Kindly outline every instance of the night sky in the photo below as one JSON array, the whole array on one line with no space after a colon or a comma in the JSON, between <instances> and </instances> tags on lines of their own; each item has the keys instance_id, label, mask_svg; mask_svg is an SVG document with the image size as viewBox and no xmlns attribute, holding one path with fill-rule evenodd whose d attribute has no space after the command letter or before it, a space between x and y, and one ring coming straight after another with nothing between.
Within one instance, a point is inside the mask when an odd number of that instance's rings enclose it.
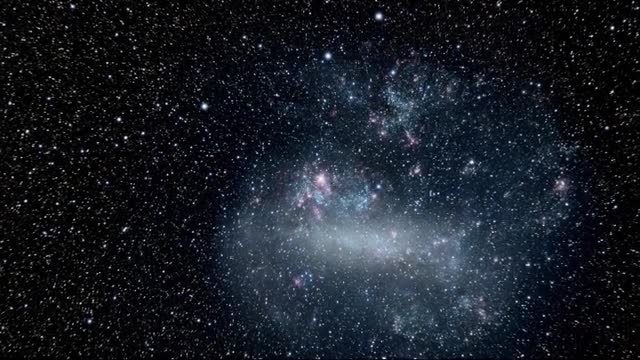
<instances>
[{"instance_id":1,"label":"night sky","mask_svg":"<svg viewBox=\"0 0 640 360\"><path fill-rule=\"evenodd\" d=\"M368 358L637 358L640 354L639 163L640 2L634 1L562 1L366 2L327 0L294 2L244 1L169 3L98 1L9 1L0 8L1 115L0 134L0 357L49 357Z\"/></svg>"}]
</instances>

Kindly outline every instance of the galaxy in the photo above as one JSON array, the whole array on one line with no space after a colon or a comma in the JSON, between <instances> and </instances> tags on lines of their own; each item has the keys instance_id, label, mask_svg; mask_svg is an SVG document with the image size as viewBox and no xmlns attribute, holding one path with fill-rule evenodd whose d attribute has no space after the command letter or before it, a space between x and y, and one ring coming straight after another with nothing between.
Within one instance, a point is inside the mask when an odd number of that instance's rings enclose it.
<instances>
[{"instance_id":1,"label":"galaxy","mask_svg":"<svg viewBox=\"0 0 640 360\"><path fill-rule=\"evenodd\" d=\"M525 3L519 2L344 2L327 0L291 2L197 2L186 4L95 2L13 2L2 9L3 77L1 263L4 302L0 314L0 354L4 357L131 357L347 359L570 358L636 358L639 354L637 207L638 113L637 81L638 7L636 2Z\"/></svg>"}]
</instances>

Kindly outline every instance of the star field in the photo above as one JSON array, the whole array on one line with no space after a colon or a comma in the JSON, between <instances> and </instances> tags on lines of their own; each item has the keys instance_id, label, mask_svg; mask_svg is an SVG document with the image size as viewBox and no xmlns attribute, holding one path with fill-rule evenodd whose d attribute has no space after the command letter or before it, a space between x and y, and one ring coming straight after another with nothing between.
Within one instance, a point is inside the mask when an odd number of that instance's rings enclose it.
<instances>
[{"instance_id":1,"label":"star field","mask_svg":"<svg viewBox=\"0 0 640 360\"><path fill-rule=\"evenodd\" d=\"M637 207L638 116L637 82L638 2L525 4L513 2L411 3L313 1L293 2L200 2L189 4L25 1L8 3L2 10L3 68L1 200L3 305L0 314L0 355L10 357L41 357L386 358L634 358L638 356Z\"/></svg>"}]
</instances>

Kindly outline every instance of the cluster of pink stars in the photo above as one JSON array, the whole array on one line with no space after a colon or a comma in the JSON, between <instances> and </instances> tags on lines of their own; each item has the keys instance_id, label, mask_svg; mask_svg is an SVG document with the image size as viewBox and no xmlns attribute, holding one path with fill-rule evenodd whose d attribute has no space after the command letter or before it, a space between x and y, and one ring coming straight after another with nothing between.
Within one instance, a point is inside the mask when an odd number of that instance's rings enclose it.
<instances>
[{"instance_id":1,"label":"cluster of pink stars","mask_svg":"<svg viewBox=\"0 0 640 360\"><path fill-rule=\"evenodd\" d=\"M407 141L407 146L412 148L418 145L419 142L417 138L407 130L405 130L405 134Z\"/></svg>"},{"instance_id":2,"label":"cluster of pink stars","mask_svg":"<svg viewBox=\"0 0 640 360\"><path fill-rule=\"evenodd\" d=\"M418 163L417 163L411 167L409 172L409 176L413 176L412 177L421 175L421 165Z\"/></svg>"},{"instance_id":3,"label":"cluster of pink stars","mask_svg":"<svg viewBox=\"0 0 640 360\"><path fill-rule=\"evenodd\" d=\"M329 196L331 193L331 188L329 183L328 176L323 172L315 176L314 180L314 184L316 187L318 189Z\"/></svg>"},{"instance_id":4,"label":"cluster of pink stars","mask_svg":"<svg viewBox=\"0 0 640 360\"><path fill-rule=\"evenodd\" d=\"M560 179L556 179L553 187L553 191L557 193L565 193L569 188L569 180L564 178L558 178Z\"/></svg>"},{"instance_id":5,"label":"cluster of pink stars","mask_svg":"<svg viewBox=\"0 0 640 360\"><path fill-rule=\"evenodd\" d=\"M325 171L321 171L312 176L312 181L306 185L305 189L298 194L296 201L296 207L301 208L307 204L315 218L319 220L322 219L323 212L320 204L317 202L315 197L326 197L331 196L333 192L331 187L330 176ZM308 179L309 177L304 176Z\"/></svg>"}]
</instances>

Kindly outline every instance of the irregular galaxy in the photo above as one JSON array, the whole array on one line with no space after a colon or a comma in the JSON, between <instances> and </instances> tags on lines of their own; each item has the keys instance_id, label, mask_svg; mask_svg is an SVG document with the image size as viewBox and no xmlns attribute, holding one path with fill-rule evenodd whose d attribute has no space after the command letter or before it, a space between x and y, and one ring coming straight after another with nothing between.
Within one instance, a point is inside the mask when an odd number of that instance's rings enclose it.
<instances>
[{"instance_id":1,"label":"irregular galaxy","mask_svg":"<svg viewBox=\"0 0 640 360\"><path fill-rule=\"evenodd\" d=\"M317 80L303 83L309 94L288 121L305 121L304 150L299 157L257 163L270 165L271 170L258 167L250 180L264 185L251 195L262 199L258 202L245 201L227 257L233 258L232 275L239 301L237 312L244 318L266 317L249 331L258 348L270 348L270 339L260 334L278 333L297 350L291 353L297 357L319 356L327 345L343 349L345 356L381 356L393 345L392 356L409 357L459 356L466 353L486 357L506 355L503 339L515 330L512 318L520 316L512 304L535 302L529 294L545 292L546 279L554 278L561 257L567 257L568 245L560 240L564 231L581 218L574 210L580 204L567 180L577 177L575 145L561 140L554 126L553 112L540 103L519 93L503 94L488 82L480 84L462 74L432 68L415 59L394 67L394 77L385 76L384 67L366 66L369 82L357 80L363 70L336 63L328 69L337 79L322 76L328 64L306 67L304 77ZM356 104L343 94L344 83L352 93L367 94ZM316 95L330 104L328 113L323 102L313 103ZM338 89L326 92L326 81ZM388 133L380 139L378 124ZM371 113L378 114L372 127Z\"/></svg>"}]
</instances>

